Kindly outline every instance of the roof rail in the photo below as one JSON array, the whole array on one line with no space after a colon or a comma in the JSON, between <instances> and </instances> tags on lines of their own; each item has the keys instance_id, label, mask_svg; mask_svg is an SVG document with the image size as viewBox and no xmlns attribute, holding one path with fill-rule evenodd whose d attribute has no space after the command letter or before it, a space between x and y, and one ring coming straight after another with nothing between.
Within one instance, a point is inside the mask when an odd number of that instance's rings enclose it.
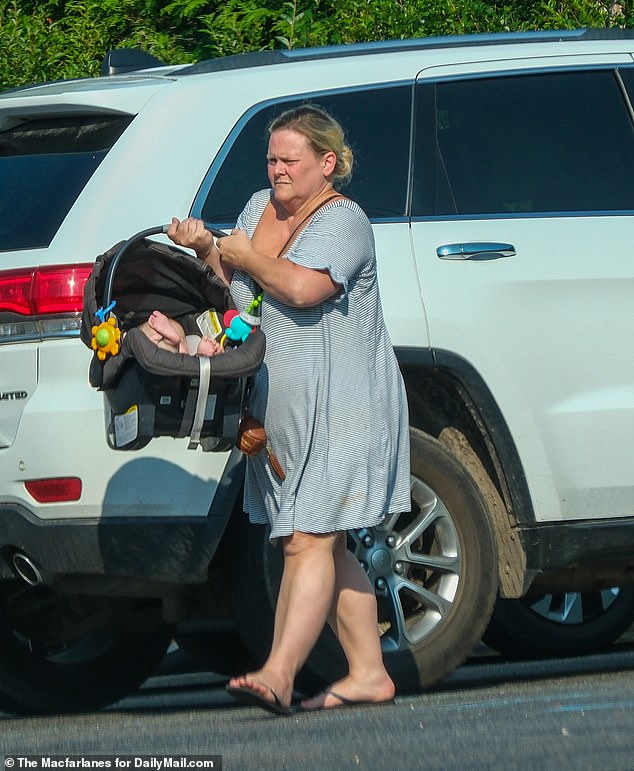
<instances>
[{"instance_id":1,"label":"roof rail","mask_svg":"<svg viewBox=\"0 0 634 771\"><path fill-rule=\"evenodd\" d=\"M277 64L293 61L305 61L380 53L387 51L410 51L471 46L512 44L538 42L559 42L585 40L634 39L634 29L612 28L584 28L572 30L556 30L486 33L401 39L297 49L281 49L257 51L206 60L185 66L172 74L185 75L224 71Z\"/></svg>"},{"instance_id":2,"label":"roof rail","mask_svg":"<svg viewBox=\"0 0 634 771\"><path fill-rule=\"evenodd\" d=\"M110 50L106 55L101 63L100 74L102 76L114 75L137 70L164 66L164 63L159 60L155 57L139 49L133 48L119 48Z\"/></svg>"}]
</instances>

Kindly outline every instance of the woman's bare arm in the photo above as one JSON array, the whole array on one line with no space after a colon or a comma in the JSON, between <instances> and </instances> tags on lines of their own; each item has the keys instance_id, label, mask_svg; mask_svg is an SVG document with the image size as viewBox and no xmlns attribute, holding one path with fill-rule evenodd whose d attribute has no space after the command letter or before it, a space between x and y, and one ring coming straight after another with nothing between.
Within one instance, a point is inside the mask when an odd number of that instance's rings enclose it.
<instances>
[{"instance_id":1,"label":"woman's bare arm","mask_svg":"<svg viewBox=\"0 0 634 771\"><path fill-rule=\"evenodd\" d=\"M247 235L244 231L234 230L231 235L220 238L217 242L221 262L234 269L246 272L269 294L287 305L294 307L311 307L319 304L340 291L340 285L333 280L327 270L318 270L298 265L290 260L273 258L256 251Z\"/></svg>"}]
</instances>

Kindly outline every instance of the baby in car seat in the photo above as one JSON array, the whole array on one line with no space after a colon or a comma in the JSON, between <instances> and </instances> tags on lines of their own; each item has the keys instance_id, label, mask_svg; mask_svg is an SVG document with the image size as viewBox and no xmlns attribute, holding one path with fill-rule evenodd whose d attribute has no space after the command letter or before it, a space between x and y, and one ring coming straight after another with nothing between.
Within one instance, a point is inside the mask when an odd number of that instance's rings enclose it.
<instances>
[{"instance_id":1,"label":"baby in car seat","mask_svg":"<svg viewBox=\"0 0 634 771\"><path fill-rule=\"evenodd\" d=\"M155 309L146 322L142 323L139 327L151 340L161 348L170 351L190 355L207 356L211 357L224 352L223 348L217 340L203 335L199 340L194 351L190 349L184 329L180 323Z\"/></svg>"}]
</instances>

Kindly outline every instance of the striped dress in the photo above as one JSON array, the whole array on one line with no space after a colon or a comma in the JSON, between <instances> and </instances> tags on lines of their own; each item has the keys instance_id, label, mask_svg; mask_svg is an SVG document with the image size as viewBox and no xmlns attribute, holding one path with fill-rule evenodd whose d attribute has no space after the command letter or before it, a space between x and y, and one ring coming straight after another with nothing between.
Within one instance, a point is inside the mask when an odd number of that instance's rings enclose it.
<instances>
[{"instance_id":1,"label":"striped dress","mask_svg":"<svg viewBox=\"0 0 634 771\"><path fill-rule=\"evenodd\" d=\"M271 523L271 539L297 531L320 533L375 526L389 513L410 510L408 410L403 382L383 318L377 279L374 240L370 223L360 207L348 199L339 199L323 206L294 241L284 258L310 268L327 270L343 291L313 308L292 308L265 294L262 304L262 327L267 339L266 355L249 400L249 412L264 423L272 447L287 475L281 484L272 471L265 451L247 461L244 507L253 523ZM264 189L253 196L236 222L251 238L272 192ZM245 308L254 297L255 284L249 276L236 271L230 290L238 308Z\"/></svg>"}]
</instances>

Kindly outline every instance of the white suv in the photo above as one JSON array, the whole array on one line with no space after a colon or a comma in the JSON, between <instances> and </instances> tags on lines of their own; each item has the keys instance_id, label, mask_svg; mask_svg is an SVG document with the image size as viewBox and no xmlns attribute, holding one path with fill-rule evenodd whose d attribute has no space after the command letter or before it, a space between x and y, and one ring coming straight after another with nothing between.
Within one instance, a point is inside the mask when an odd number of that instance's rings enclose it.
<instances>
[{"instance_id":1,"label":"white suv","mask_svg":"<svg viewBox=\"0 0 634 771\"><path fill-rule=\"evenodd\" d=\"M219 630L235 629L255 660L267 650L280 559L261 528L248 526L240 512L241 459L237 451L189 452L186 439L160 437L138 452L116 451L105 442L103 395L87 383L91 353L78 338L83 284L97 255L136 232L191 213L218 228L229 228L252 191L265 186L265 126L277 111L309 99L325 105L346 126L358 163L347 193L364 207L374 226L384 310L409 393L412 430L412 510L376 530L350 533L350 543L376 586L386 663L402 691L432 685L462 662L485 631L496 599L496 639L504 638L504 602L575 592L604 592L628 581L634 567L634 481L631 440L634 430L634 358L629 355L634 277L634 38L628 30L577 31L409 40L295 51L269 51L186 65L117 72L117 51L110 55L102 78L40 85L0 94L0 704L15 710L64 710L105 704L136 687L156 666L177 622L209 621ZM305 669L306 681L338 676L343 662L332 637L325 633ZM623 588L627 609L615 620L596 614L611 636L631 619L631 590Z\"/></svg>"}]
</instances>

